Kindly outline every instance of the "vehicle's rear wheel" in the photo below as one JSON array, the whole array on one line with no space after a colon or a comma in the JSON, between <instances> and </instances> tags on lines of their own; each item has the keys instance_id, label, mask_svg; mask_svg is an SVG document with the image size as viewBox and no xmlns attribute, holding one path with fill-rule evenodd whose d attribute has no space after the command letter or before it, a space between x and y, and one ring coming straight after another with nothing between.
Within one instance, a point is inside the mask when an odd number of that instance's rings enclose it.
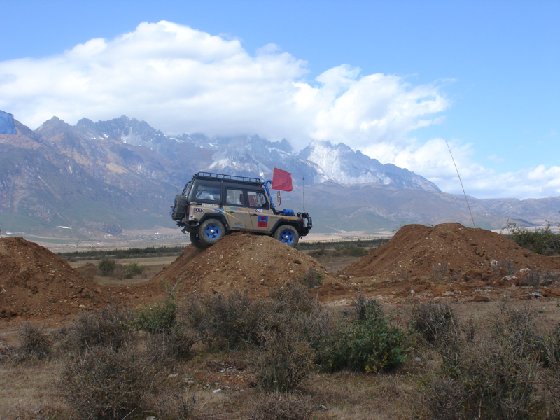
<instances>
[{"instance_id":1,"label":"vehicle's rear wheel","mask_svg":"<svg viewBox=\"0 0 560 420\"><path fill-rule=\"evenodd\" d=\"M291 247L295 247L299 240L299 235L297 231L293 226L289 225L280 225L274 234L274 237L281 242Z\"/></svg>"},{"instance_id":2,"label":"vehicle's rear wheel","mask_svg":"<svg viewBox=\"0 0 560 420\"><path fill-rule=\"evenodd\" d=\"M214 244L221 239L222 239L226 232L223 223L216 219L207 219L199 226L198 235L200 242L205 246L209 246Z\"/></svg>"},{"instance_id":3,"label":"vehicle's rear wheel","mask_svg":"<svg viewBox=\"0 0 560 420\"><path fill-rule=\"evenodd\" d=\"M192 245L199 249L205 249L207 246L200 240L199 235L197 232L190 232L190 240Z\"/></svg>"}]
</instances>

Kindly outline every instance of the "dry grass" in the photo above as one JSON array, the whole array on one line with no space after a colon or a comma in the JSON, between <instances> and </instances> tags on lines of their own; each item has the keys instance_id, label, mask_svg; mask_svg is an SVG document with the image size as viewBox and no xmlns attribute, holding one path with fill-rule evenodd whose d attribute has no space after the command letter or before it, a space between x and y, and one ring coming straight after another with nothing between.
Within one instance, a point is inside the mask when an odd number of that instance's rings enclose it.
<instances>
[{"instance_id":1,"label":"dry grass","mask_svg":"<svg viewBox=\"0 0 560 420\"><path fill-rule=\"evenodd\" d=\"M257 385L257 360L263 349L258 347L210 352L205 346L193 345L191 359L184 360L174 356L167 357L165 366L157 367L166 377L160 384L165 393L147 398L148 412L160 418L187 418L246 419L257 413L257 403L264 395ZM311 373L300 382L295 392L307 402L302 407L304 414L310 408L312 418L359 419L377 418L382 419L429 418L424 397L430 379L440 367L441 360L434 349L418 348L411 353L406 363L394 373L372 374L341 372L332 374ZM0 418L70 418L73 414L56 385L67 362L67 356L58 350L50 359L29 361L22 363L0 362ZM494 302L484 303L471 302L450 305L463 326L471 317L477 328L477 337L491 336L495 316L500 310L500 303ZM514 308L530 307L535 315L535 330L542 334L552 331L560 319L560 307L555 300L547 300L509 303ZM544 414L555 415L560 412L556 396L560 390L560 383L551 369L539 373L537 388L543 391L541 400ZM415 306L411 304L384 304L383 308L401 328L409 325ZM169 337L151 336L146 333L137 334L138 348L146 350L152 337L154 346L167 346ZM0 331L0 339L15 347L19 345L19 327L14 324ZM50 337L55 348L59 347L58 338L50 331ZM345 311L352 312L352 308L346 307ZM550 352L556 351L555 343ZM283 407L279 401L279 410Z\"/></svg>"}]
</instances>

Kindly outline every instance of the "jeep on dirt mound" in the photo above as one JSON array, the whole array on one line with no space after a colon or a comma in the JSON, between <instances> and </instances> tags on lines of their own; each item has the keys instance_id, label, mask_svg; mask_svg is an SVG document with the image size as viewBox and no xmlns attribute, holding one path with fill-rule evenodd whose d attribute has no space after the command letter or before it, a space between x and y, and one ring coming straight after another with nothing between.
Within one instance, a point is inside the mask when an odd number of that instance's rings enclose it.
<instances>
[{"instance_id":1,"label":"jeep on dirt mound","mask_svg":"<svg viewBox=\"0 0 560 420\"><path fill-rule=\"evenodd\" d=\"M170 215L184 233L189 232L192 244L199 248L205 248L212 245L229 233L239 231L272 236L289 246L294 247L302 237L308 234L312 226L312 220L308 213L295 213L291 209L276 210L270 194L271 181L264 182L259 178L254 178L204 172L197 172L185 186L181 194L177 195Z\"/></svg>"}]
</instances>

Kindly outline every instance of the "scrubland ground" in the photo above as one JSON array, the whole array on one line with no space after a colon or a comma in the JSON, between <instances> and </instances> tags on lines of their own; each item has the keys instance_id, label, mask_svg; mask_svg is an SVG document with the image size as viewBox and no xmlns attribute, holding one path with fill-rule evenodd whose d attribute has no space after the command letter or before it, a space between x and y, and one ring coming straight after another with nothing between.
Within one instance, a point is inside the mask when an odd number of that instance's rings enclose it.
<instances>
[{"instance_id":1,"label":"scrubland ground","mask_svg":"<svg viewBox=\"0 0 560 420\"><path fill-rule=\"evenodd\" d=\"M560 391L560 308L555 260L528 268L523 265L535 257L507 253L494 263L491 245L502 249L493 237L469 236L457 264L470 261L465 249L471 249L485 263L458 273L450 263L441 269L442 256L425 251L422 263L395 244L377 250L363 244L312 247L298 251L277 248L279 244L247 235L233 238L234 247L225 242L201 253L188 249L178 258L171 256L128 259L102 258L69 262L93 292L73 291L69 299L49 292L49 305L65 304L63 311L48 313L39 310L41 289L33 285L43 277L29 269L23 279L33 290L16 295L21 303L27 300L35 305L32 312L9 311L0 321L0 418L215 418L294 419L315 418L359 419L442 418L559 418L560 406L556 397ZM437 250L437 238L452 236L448 228L433 237L429 250ZM3 281L8 294L15 277ZM382 266L383 275L367 269ZM420 237L428 239L432 233L422 230ZM48 255L50 271L57 269ZM232 283L240 286L238 293L231 290ZM419 250L424 244L418 244L409 250ZM458 239L450 243L459 250Z\"/></svg>"}]
</instances>

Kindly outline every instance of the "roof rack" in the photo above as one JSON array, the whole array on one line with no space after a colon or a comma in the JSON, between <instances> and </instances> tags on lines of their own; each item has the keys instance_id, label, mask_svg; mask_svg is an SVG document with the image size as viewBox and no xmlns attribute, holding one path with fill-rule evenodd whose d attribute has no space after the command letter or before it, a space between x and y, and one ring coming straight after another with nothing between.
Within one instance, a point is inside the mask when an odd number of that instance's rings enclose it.
<instances>
[{"instance_id":1,"label":"roof rack","mask_svg":"<svg viewBox=\"0 0 560 420\"><path fill-rule=\"evenodd\" d=\"M208 178L226 180L237 182L254 183L259 183L257 184L263 183L259 177L251 177L239 176L224 174L213 173L209 172L199 171L193 177L200 178Z\"/></svg>"}]
</instances>

